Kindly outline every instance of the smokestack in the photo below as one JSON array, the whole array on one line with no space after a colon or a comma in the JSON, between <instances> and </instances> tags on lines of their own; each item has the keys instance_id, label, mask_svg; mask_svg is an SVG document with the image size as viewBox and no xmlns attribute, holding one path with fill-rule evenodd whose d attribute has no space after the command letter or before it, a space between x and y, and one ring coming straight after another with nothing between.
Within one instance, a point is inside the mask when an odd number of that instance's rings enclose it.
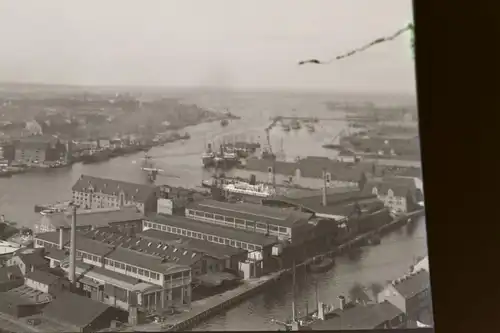
<instances>
[{"instance_id":1,"label":"smokestack","mask_svg":"<svg viewBox=\"0 0 500 333\"><path fill-rule=\"evenodd\" d=\"M75 267L76 263L76 216L77 206L73 204L71 207L72 209L71 235L70 248L70 263L69 278L72 283L75 283L76 279Z\"/></svg>"},{"instance_id":2,"label":"smokestack","mask_svg":"<svg viewBox=\"0 0 500 333\"><path fill-rule=\"evenodd\" d=\"M343 296L338 296L339 302L339 307L342 312L345 309L346 301L345 297Z\"/></svg>"},{"instance_id":3,"label":"smokestack","mask_svg":"<svg viewBox=\"0 0 500 333\"><path fill-rule=\"evenodd\" d=\"M326 172L327 171L323 170L323 179L322 196L322 204L323 206L327 206L327 185Z\"/></svg>"},{"instance_id":4,"label":"smokestack","mask_svg":"<svg viewBox=\"0 0 500 333\"><path fill-rule=\"evenodd\" d=\"M59 230L59 250L63 250L64 246L64 229L62 226Z\"/></svg>"},{"instance_id":5,"label":"smokestack","mask_svg":"<svg viewBox=\"0 0 500 333\"><path fill-rule=\"evenodd\" d=\"M324 310L325 310L324 305L324 303L320 302L318 304L318 318L319 320L323 320L325 319L325 315Z\"/></svg>"}]
</instances>

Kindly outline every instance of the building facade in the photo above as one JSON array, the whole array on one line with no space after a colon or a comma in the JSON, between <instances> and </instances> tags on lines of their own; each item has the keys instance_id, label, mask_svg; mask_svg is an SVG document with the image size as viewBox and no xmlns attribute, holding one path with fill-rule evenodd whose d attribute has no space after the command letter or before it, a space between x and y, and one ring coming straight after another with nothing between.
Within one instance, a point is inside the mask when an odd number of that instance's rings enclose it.
<instances>
[{"instance_id":1,"label":"building facade","mask_svg":"<svg viewBox=\"0 0 500 333\"><path fill-rule=\"evenodd\" d=\"M65 158L66 149L65 145L60 142L59 139L53 137L37 136L24 138L14 143L15 151L14 160L20 163L42 163L60 160Z\"/></svg>"},{"instance_id":2,"label":"building facade","mask_svg":"<svg viewBox=\"0 0 500 333\"><path fill-rule=\"evenodd\" d=\"M133 205L143 214L156 213L159 190L156 186L137 184L115 180L82 175L74 185L72 189L73 193L73 201L81 207L85 209L93 209L119 207L123 207Z\"/></svg>"}]
</instances>

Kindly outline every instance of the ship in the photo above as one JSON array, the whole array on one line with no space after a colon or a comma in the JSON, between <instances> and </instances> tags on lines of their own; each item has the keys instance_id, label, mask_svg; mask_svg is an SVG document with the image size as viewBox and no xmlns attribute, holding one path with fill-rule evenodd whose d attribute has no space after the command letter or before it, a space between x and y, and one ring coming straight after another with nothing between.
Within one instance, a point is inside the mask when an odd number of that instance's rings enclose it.
<instances>
[{"instance_id":1,"label":"ship","mask_svg":"<svg viewBox=\"0 0 500 333\"><path fill-rule=\"evenodd\" d=\"M312 123L308 123L307 125L306 123L306 127L308 131L312 133L313 132L315 132L315 128L313 124Z\"/></svg>"},{"instance_id":2,"label":"ship","mask_svg":"<svg viewBox=\"0 0 500 333\"><path fill-rule=\"evenodd\" d=\"M223 189L231 194L236 194L249 196L253 196L263 198L268 198L276 194L275 193L274 189L267 186L263 184L253 185L246 182L238 182L230 184L223 185Z\"/></svg>"},{"instance_id":3,"label":"ship","mask_svg":"<svg viewBox=\"0 0 500 333\"><path fill-rule=\"evenodd\" d=\"M273 153L268 149L264 149L261 153L261 159L265 159L274 160L276 159L276 155Z\"/></svg>"},{"instance_id":4,"label":"ship","mask_svg":"<svg viewBox=\"0 0 500 333\"><path fill-rule=\"evenodd\" d=\"M329 271L334 265L334 260L331 258L327 257L323 257L322 259L317 261L315 260L308 266L308 270L313 273L323 273Z\"/></svg>"},{"instance_id":5,"label":"ship","mask_svg":"<svg viewBox=\"0 0 500 333\"><path fill-rule=\"evenodd\" d=\"M297 130L301 128L301 125L299 121L294 119L293 121L292 119L291 125L290 125L292 129Z\"/></svg>"},{"instance_id":6,"label":"ship","mask_svg":"<svg viewBox=\"0 0 500 333\"><path fill-rule=\"evenodd\" d=\"M230 122L226 119L222 119L220 122L221 126L226 127L229 123Z\"/></svg>"},{"instance_id":7,"label":"ship","mask_svg":"<svg viewBox=\"0 0 500 333\"><path fill-rule=\"evenodd\" d=\"M35 213L38 213L45 212L45 214L51 213L64 212L70 205L70 201L65 201L67 202L58 202L54 204L35 204L34 209Z\"/></svg>"},{"instance_id":8,"label":"ship","mask_svg":"<svg viewBox=\"0 0 500 333\"><path fill-rule=\"evenodd\" d=\"M338 150L343 149L343 145L340 142L340 140L345 133L345 131L343 130L337 134L332 140L330 143L323 144L322 147L326 149L331 149Z\"/></svg>"},{"instance_id":9,"label":"ship","mask_svg":"<svg viewBox=\"0 0 500 333\"><path fill-rule=\"evenodd\" d=\"M84 164L88 164L101 162L109 160L112 156L111 151L107 149L93 149L88 152L88 153L81 156L81 159Z\"/></svg>"}]
</instances>

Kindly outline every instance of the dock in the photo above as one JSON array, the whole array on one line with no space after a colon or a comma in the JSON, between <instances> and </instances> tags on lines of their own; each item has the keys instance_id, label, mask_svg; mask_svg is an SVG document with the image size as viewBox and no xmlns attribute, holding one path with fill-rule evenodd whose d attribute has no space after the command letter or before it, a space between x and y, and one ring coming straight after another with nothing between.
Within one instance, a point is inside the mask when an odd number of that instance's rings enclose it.
<instances>
[{"instance_id":1,"label":"dock","mask_svg":"<svg viewBox=\"0 0 500 333\"><path fill-rule=\"evenodd\" d=\"M283 273L283 271L278 271L259 278L246 281L241 285L233 289L226 292L196 301L191 303L190 309L182 313L169 316L163 323L153 323L124 328L120 331L125 332L144 331L157 332L189 330L212 316L219 314L228 310L237 304L242 302L250 297L259 293L264 289L275 283Z\"/></svg>"}]
</instances>

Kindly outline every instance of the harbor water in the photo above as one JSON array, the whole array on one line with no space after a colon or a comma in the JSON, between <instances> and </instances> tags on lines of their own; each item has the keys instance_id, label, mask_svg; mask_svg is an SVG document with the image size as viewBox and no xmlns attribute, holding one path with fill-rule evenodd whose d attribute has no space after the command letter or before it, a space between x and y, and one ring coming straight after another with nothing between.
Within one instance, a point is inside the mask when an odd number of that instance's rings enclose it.
<instances>
[{"instance_id":1,"label":"harbor water","mask_svg":"<svg viewBox=\"0 0 500 333\"><path fill-rule=\"evenodd\" d=\"M209 95L189 96L189 102L194 102L204 107L222 110L226 108L243 119L231 121L225 128L217 122L193 126L185 130L192 136L190 140L153 148L150 152L156 167L164 170L164 176L158 176L157 182L177 186L198 187L203 179L210 177L211 173L202 169L200 157L208 143L220 143L224 140L251 140L266 144L265 128L271 123L270 116L306 116L322 118L340 118L344 113L328 111L323 103L328 97L290 95L278 96L270 94L255 95L249 94L227 96ZM385 237L380 245L365 248L356 258L337 258L335 268L325 274L309 275L297 271L297 305L300 311L305 311L307 302L310 310L315 308L316 284L319 290L320 301L336 305L336 297L342 293L346 294L353 283L384 283L405 273L416 258L426 254L425 219L421 218L413 230L404 228ZM113 159L99 164L76 164L66 169L54 169L18 175L8 178L0 178L0 212L8 220L30 227L41 217L34 212L34 205L69 200L71 196L71 187L82 174L143 183L147 181L145 174L140 170L143 153ZM270 319L287 320L291 313L291 281L285 280L274 289L255 297L197 327L196 330L273 330L278 328ZM284 132L278 125L270 133L272 149L276 153L284 152L287 159L310 155L334 157L335 152L323 149L321 145L331 139L347 125L344 121L321 121L315 125L316 131L312 133L305 128ZM364 102L368 98L358 97ZM172 175L180 178L167 177Z\"/></svg>"}]
</instances>

